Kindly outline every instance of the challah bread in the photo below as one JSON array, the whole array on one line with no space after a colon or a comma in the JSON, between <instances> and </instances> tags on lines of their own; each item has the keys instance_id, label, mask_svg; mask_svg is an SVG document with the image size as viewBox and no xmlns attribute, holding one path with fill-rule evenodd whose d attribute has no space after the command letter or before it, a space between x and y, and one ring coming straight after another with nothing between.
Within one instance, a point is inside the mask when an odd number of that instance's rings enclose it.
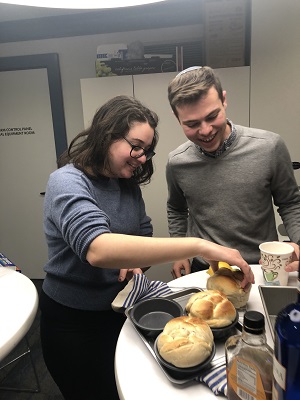
<instances>
[{"instance_id":1,"label":"challah bread","mask_svg":"<svg viewBox=\"0 0 300 400\"><path fill-rule=\"evenodd\" d=\"M208 278L207 283L207 289L214 290L218 290L225 294L227 297L233 304L237 308L244 307L246 304L249 298L251 287L250 283L249 287L245 290L241 288L241 283L244 277L244 273L240 270L232 270L224 268L219 268L212 276Z\"/></svg>"},{"instance_id":2,"label":"challah bread","mask_svg":"<svg viewBox=\"0 0 300 400\"><path fill-rule=\"evenodd\" d=\"M235 320L236 316L236 309L223 293L217 290L207 290L205 291L199 292L192 295L189 299L186 306L186 311L189 316L200 318L206 321L208 325L212 328L217 328L224 327L229 325Z\"/></svg>"},{"instance_id":3,"label":"challah bread","mask_svg":"<svg viewBox=\"0 0 300 400\"><path fill-rule=\"evenodd\" d=\"M171 320L166 324L164 329L158 338L157 343L157 350L163 359L177 367L182 368L186 368L195 366L205 361L210 356L213 349L213 337L211 329L206 322L197 318L186 316L181 316Z\"/></svg>"}]
</instances>

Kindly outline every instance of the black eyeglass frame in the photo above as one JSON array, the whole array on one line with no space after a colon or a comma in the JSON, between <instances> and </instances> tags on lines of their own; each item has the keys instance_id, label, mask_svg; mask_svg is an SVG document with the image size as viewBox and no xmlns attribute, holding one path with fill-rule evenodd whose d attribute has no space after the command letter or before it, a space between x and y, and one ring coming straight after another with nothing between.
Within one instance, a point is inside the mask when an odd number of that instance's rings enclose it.
<instances>
[{"instance_id":1,"label":"black eyeglass frame","mask_svg":"<svg viewBox=\"0 0 300 400\"><path fill-rule=\"evenodd\" d=\"M145 155L147 161L151 159L156 153L152 150L151 149L147 150L140 146L134 145L125 137L122 138L131 146L130 155L132 158L137 159ZM132 152L135 151L139 151L140 148L141 152L140 153L136 155L132 155Z\"/></svg>"}]
</instances>

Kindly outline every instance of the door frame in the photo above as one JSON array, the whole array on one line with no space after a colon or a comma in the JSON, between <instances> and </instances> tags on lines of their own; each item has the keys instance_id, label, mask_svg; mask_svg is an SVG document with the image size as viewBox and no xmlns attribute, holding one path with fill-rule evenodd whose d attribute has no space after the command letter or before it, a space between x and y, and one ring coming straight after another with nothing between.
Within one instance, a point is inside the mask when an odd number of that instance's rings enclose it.
<instances>
[{"instance_id":1,"label":"door frame","mask_svg":"<svg viewBox=\"0 0 300 400\"><path fill-rule=\"evenodd\" d=\"M7 71L11 71L35 69L40 69L44 68L47 69L48 82L50 98L55 146L57 159L68 147L67 142L64 108L63 103L62 87L59 63L59 56L55 53L49 53L45 54L41 54L20 56L4 57L0 57L0 72Z\"/></svg>"}]
</instances>

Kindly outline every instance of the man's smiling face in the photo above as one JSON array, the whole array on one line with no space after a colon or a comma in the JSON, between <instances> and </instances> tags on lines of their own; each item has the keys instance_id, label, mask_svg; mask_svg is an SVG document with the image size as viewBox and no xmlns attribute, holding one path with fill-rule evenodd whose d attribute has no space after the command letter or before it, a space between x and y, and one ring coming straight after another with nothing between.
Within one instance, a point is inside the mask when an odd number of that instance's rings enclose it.
<instances>
[{"instance_id":1,"label":"man's smiling face","mask_svg":"<svg viewBox=\"0 0 300 400\"><path fill-rule=\"evenodd\" d=\"M230 127L227 123L225 110L227 105L226 98L226 91L223 92L224 99L223 104L215 88L211 87L205 96L193 104L189 104L177 107L178 119L187 138L207 152L215 152L223 143L228 137L230 133Z\"/></svg>"}]
</instances>

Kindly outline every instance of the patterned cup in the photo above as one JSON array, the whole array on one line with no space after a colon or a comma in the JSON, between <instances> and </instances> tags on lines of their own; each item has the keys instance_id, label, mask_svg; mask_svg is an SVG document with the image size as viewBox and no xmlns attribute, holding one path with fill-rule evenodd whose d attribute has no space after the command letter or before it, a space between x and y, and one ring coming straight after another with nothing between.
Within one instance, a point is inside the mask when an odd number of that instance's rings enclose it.
<instances>
[{"instance_id":1,"label":"patterned cup","mask_svg":"<svg viewBox=\"0 0 300 400\"><path fill-rule=\"evenodd\" d=\"M261 256L262 266L261 266L265 282L265 285L287 286L289 273L285 271L284 267L291 262L292 256L294 249L292 246L287 243L283 242L274 241L272 242L266 242L259 245Z\"/></svg>"}]
</instances>

